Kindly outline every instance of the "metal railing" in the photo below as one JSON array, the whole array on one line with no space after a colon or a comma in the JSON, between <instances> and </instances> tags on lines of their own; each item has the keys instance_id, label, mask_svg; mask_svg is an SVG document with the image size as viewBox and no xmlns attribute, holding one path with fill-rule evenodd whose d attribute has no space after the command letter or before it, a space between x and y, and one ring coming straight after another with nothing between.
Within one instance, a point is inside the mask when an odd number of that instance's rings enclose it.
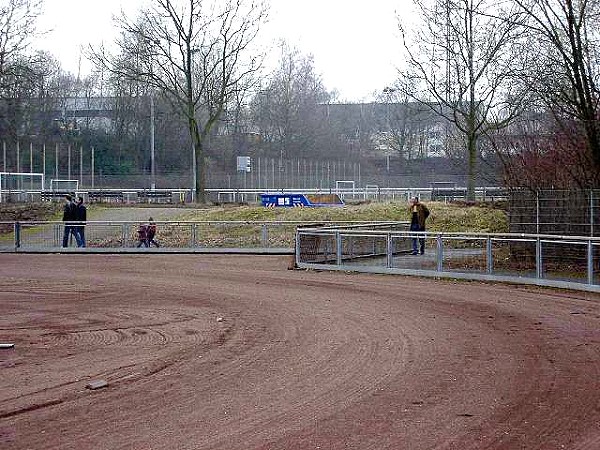
<instances>
[{"instance_id":1,"label":"metal railing","mask_svg":"<svg viewBox=\"0 0 600 450\"><path fill-rule=\"evenodd\" d=\"M299 228L296 235L295 259L298 267L318 269L381 273L391 273L422 276L509 282L600 292L600 238L587 237L525 234L442 233L378 230L363 230L330 227L326 228ZM425 254L413 255L413 239L425 241Z\"/></svg>"},{"instance_id":2,"label":"metal railing","mask_svg":"<svg viewBox=\"0 0 600 450\"><path fill-rule=\"evenodd\" d=\"M0 222L0 252L178 252L207 252L211 251L244 252L256 252L274 254L293 254L295 233L298 226L306 226L306 222L294 221L156 221L157 230L155 240L159 247L152 244L147 248L140 234L140 226L147 223L142 221L94 221L65 223L60 221L30 221L26 222ZM65 234L65 225L74 227L76 231L83 230L86 244L85 248L78 248L74 232L67 235L67 247L62 247ZM373 223L356 222L324 221L318 224L324 226L347 226L352 225L373 227Z\"/></svg>"}]
</instances>

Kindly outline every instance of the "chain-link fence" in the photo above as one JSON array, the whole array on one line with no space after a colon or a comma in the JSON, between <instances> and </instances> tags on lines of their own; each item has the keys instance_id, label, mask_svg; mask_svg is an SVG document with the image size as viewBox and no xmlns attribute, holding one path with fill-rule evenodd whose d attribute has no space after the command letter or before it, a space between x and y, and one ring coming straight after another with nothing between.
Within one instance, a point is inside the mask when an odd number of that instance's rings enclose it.
<instances>
[{"instance_id":1,"label":"chain-link fence","mask_svg":"<svg viewBox=\"0 0 600 450\"><path fill-rule=\"evenodd\" d=\"M553 234L584 236L600 236L600 190L543 190L535 192L518 190L510 192L509 203L509 215L510 231L517 233Z\"/></svg>"}]
</instances>

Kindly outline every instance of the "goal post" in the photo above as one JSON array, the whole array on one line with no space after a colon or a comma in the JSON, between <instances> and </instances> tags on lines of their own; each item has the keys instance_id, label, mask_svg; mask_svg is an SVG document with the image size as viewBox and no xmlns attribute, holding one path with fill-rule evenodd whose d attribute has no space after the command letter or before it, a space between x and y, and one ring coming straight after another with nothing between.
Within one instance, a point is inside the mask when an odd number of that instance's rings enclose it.
<instances>
[{"instance_id":1,"label":"goal post","mask_svg":"<svg viewBox=\"0 0 600 450\"><path fill-rule=\"evenodd\" d=\"M335 191L340 198L343 199L345 195L351 195L353 199L355 195L355 181L351 180L336 180L335 183L336 189Z\"/></svg>"},{"instance_id":2,"label":"goal post","mask_svg":"<svg viewBox=\"0 0 600 450\"><path fill-rule=\"evenodd\" d=\"M67 192L74 193L78 192L79 188L79 180L61 179L50 179L50 190L53 192Z\"/></svg>"},{"instance_id":3,"label":"goal post","mask_svg":"<svg viewBox=\"0 0 600 450\"><path fill-rule=\"evenodd\" d=\"M44 190L45 182L44 173L24 172L0 172L0 202L4 201L11 193L37 192L41 192Z\"/></svg>"},{"instance_id":4,"label":"goal post","mask_svg":"<svg viewBox=\"0 0 600 450\"><path fill-rule=\"evenodd\" d=\"M372 198L374 199L378 197L380 193L380 190L379 185L373 184L366 184L364 192L364 196L365 200Z\"/></svg>"}]
</instances>

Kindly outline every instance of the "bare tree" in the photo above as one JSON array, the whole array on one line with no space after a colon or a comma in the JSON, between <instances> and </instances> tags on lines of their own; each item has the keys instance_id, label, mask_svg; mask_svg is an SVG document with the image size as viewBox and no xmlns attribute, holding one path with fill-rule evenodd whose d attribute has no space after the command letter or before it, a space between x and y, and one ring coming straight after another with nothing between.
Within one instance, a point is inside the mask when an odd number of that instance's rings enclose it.
<instances>
[{"instance_id":1,"label":"bare tree","mask_svg":"<svg viewBox=\"0 0 600 450\"><path fill-rule=\"evenodd\" d=\"M386 87L378 97L378 101L385 109L385 114L377 114L378 129L383 130L383 139L386 145L400 156L409 160L425 158L431 154L440 155L440 141L443 134L440 129L447 126L447 121L434 114L429 107L413 100L406 92L414 92L410 86L397 87L407 80L398 80L395 87ZM446 131L445 136L449 135Z\"/></svg>"},{"instance_id":2,"label":"bare tree","mask_svg":"<svg viewBox=\"0 0 600 450\"><path fill-rule=\"evenodd\" d=\"M558 123L563 124L566 132L572 133L574 126L581 127L596 175L593 183L596 187L600 186L600 127L599 110L600 94L597 82L600 72L600 2L596 0L514 0L528 17L528 29L531 36L529 51L535 53L536 58L528 65L525 74L526 85L552 110Z\"/></svg>"},{"instance_id":3,"label":"bare tree","mask_svg":"<svg viewBox=\"0 0 600 450\"><path fill-rule=\"evenodd\" d=\"M297 49L291 48L284 42L280 44L281 56L277 68L253 100L252 109L254 122L259 128L262 141L273 157L276 153L282 158L315 156L319 151L327 129L321 105L330 102L331 96L325 88L320 76L316 73L312 56L302 55Z\"/></svg>"},{"instance_id":4,"label":"bare tree","mask_svg":"<svg viewBox=\"0 0 600 450\"><path fill-rule=\"evenodd\" d=\"M115 56L107 55L103 49L92 53L92 59L117 76L146 83L151 87L165 94L186 122L194 152L196 202L205 203L206 171L205 140L219 119L229 99L241 90L246 90L260 67L263 58L251 47L267 15L267 8L262 2L251 0L152 0L150 7L141 11L136 21L125 17L117 21L123 33L117 44L120 52Z\"/></svg>"},{"instance_id":5,"label":"bare tree","mask_svg":"<svg viewBox=\"0 0 600 450\"><path fill-rule=\"evenodd\" d=\"M0 107L0 133L4 135L11 135L15 137L20 125L20 119L23 113L23 99L27 97L31 91L31 86L35 83L36 75L31 65L32 61L28 51L31 39L35 34L35 23L40 11L41 0L0 0L0 97L3 101Z\"/></svg>"},{"instance_id":6,"label":"bare tree","mask_svg":"<svg viewBox=\"0 0 600 450\"><path fill-rule=\"evenodd\" d=\"M522 38L521 18L517 6L488 0L414 0L422 20L421 27L410 33L401 25L407 57L407 68L399 73L404 82L400 87L413 85L417 88L406 93L455 126L463 136L467 154L468 198L474 199L478 145L479 139L491 130L506 127L518 113L523 96L515 94L514 71L515 55Z\"/></svg>"},{"instance_id":7,"label":"bare tree","mask_svg":"<svg viewBox=\"0 0 600 450\"><path fill-rule=\"evenodd\" d=\"M0 0L0 80L4 81L4 77L11 72L15 63L22 57L24 52L29 47L31 38L35 35L35 24L40 12L41 4L41 0Z\"/></svg>"}]
</instances>

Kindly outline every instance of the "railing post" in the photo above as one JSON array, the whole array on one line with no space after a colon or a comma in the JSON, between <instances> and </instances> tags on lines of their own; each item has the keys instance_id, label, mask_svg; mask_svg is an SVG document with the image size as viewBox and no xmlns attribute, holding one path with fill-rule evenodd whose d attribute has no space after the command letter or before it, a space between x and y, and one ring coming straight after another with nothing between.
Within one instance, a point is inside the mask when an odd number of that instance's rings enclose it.
<instances>
[{"instance_id":1,"label":"railing post","mask_svg":"<svg viewBox=\"0 0 600 450\"><path fill-rule=\"evenodd\" d=\"M488 274L492 274L493 272L493 261L492 244L492 240L490 236L488 236L486 240L486 269Z\"/></svg>"},{"instance_id":2,"label":"railing post","mask_svg":"<svg viewBox=\"0 0 600 450\"><path fill-rule=\"evenodd\" d=\"M190 241L191 248L195 248L196 247L197 237L196 235L197 231L197 225L196 223L192 223L190 233L191 231L191 243Z\"/></svg>"},{"instance_id":3,"label":"railing post","mask_svg":"<svg viewBox=\"0 0 600 450\"><path fill-rule=\"evenodd\" d=\"M122 225L122 247L126 247L128 225L124 223Z\"/></svg>"},{"instance_id":4,"label":"railing post","mask_svg":"<svg viewBox=\"0 0 600 450\"><path fill-rule=\"evenodd\" d=\"M342 262L342 244L341 233L338 231L335 232L336 246L336 264L341 266Z\"/></svg>"},{"instance_id":5,"label":"railing post","mask_svg":"<svg viewBox=\"0 0 600 450\"><path fill-rule=\"evenodd\" d=\"M536 278L540 279L543 278L542 252L542 243L540 237L538 236L536 240Z\"/></svg>"},{"instance_id":6,"label":"railing post","mask_svg":"<svg viewBox=\"0 0 600 450\"><path fill-rule=\"evenodd\" d=\"M299 228L296 228L294 245L295 243L295 264L297 267L297 265L300 261L300 232Z\"/></svg>"},{"instance_id":7,"label":"railing post","mask_svg":"<svg viewBox=\"0 0 600 450\"><path fill-rule=\"evenodd\" d=\"M593 244L591 239L589 239L587 245L587 284L591 285L594 284L594 263Z\"/></svg>"},{"instance_id":8,"label":"railing post","mask_svg":"<svg viewBox=\"0 0 600 450\"><path fill-rule=\"evenodd\" d=\"M386 263L388 268L392 268L393 266L393 239L392 235L390 231L388 231L387 236L387 252L386 250L387 261Z\"/></svg>"},{"instance_id":9,"label":"railing post","mask_svg":"<svg viewBox=\"0 0 600 450\"><path fill-rule=\"evenodd\" d=\"M266 223L263 223L262 226L262 245L264 248L268 247L268 228Z\"/></svg>"},{"instance_id":10,"label":"railing post","mask_svg":"<svg viewBox=\"0 0 600 450\"><path fill-rule=\"evenodd\" d=\"M14 240L15 252L16 250L17 252L21 245L21 225L18 221L14 223Z\"/></svg>"},{"instance_id":11,"label":"railing post","mask_svg":"<svg viewBox=\"0 0 600 450\"><path fill-rule=\"evenodd\" d=\"M437 259L436 270L439 272L443 271L443 242L442 235L440 234L439 233L436 239L436 261Z\"/></svg>"},{"instance_id":12,"label":"railing post","mask_svg":"<svg viewBox=\"0 0 600 450\"><path fill-rule=\"evenodd\" d=\"M536 194L536 234L540 234L540 206L539 191L537 191Z\"/></svg>"},{"instance_id":13,"label":"railing post","mask_svg":"<svg viewBox=\"0 0 600 450\"><path fill-rule=\"evenodd\" d=\"M590 190L590 237L594 237L594 189Z\"/></svg>"}]
</instances>

